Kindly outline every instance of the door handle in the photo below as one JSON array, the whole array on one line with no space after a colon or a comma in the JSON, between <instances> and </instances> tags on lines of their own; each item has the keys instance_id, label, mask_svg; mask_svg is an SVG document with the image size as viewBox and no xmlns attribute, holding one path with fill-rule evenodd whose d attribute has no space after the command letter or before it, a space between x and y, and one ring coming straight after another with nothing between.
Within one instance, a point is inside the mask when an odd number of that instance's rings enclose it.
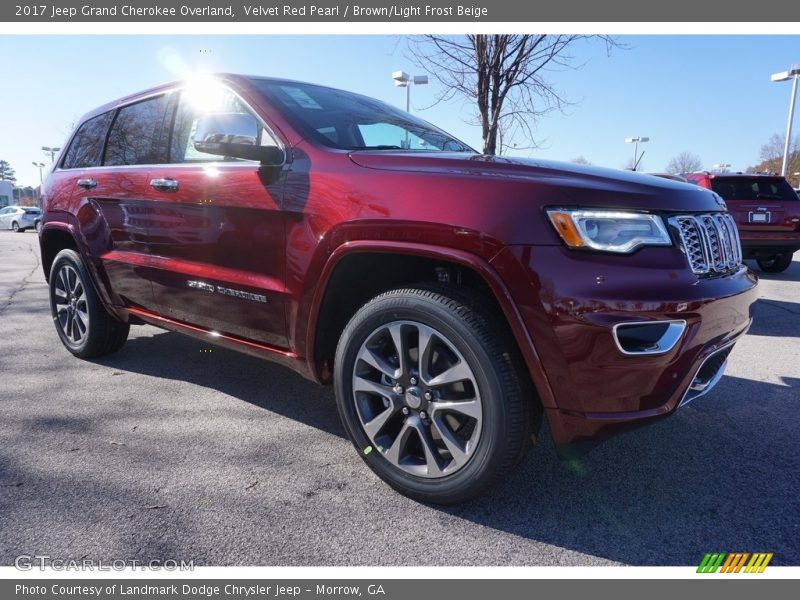
<instances>
[{"instance_id":1,"label":"door handle","mask_svg":"<svg viewBox=\"0 0 800 600\"><path fill-rule=\"evenodd\" d=\"M179 185L178 181L172 178L156 178L150 180L150 186L160 191L169 192L174 192L179 189Z\"/></svg>"},{"instance_id":2,"label":"door handle","mask_svg":"<svg viewBox=\"0 0 800 600\"><path fill-rule=\"evenodd\" d=\"M97 186L97 181L93 178L82 178L77 180L77 185L85 189L91 189Z\"/></svg>"}]
</instances>

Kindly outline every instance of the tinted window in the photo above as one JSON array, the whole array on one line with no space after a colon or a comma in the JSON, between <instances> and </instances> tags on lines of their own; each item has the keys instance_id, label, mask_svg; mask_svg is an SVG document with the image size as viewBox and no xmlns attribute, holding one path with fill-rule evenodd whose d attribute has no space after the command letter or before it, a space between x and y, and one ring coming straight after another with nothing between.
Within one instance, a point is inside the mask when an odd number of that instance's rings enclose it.
<instances>
[{"instance_id":1,"label":"tinted window","mask_svg":"<svg viewBox=\"0 0 800 600\"><path fill-rule=\"evenodd\" d=\"M128 165L166 163L166 138L164 125L168 103L168 95L163 95L134 104L119 109L110 132L104 158L104 165Z\"/></svg>"},{"instance_id":2,"label":"tinted window","mask_svg":"<svg viewBox=\"0 0 800 600\"><path fill-rule=\"evenodd\" d=\"M75 168L86 168L98 166L101 160L102 150L113 112L108 112L88 120L80 126L73 139L62 163L62 168L68 169Z\"/></svg>"},{"instance_id":3,"label":"tinted window","mask_svg":"<svg viewBox=\"0 0 800 600\"><path fill-rule=\"evenodd\" d=\"M293 126L304 134L330 147L353 150L364 149L404 149L438 151L474 152L471 148L436 127L401 110L377 100L343 91L302 83L260 79L251 79L253 85L268 98Z\"/></svg>"},{"instance_id":4,"label":"tinted window","mask_svg":"<svg viewBox=\"0 0 800 600\"><path fill-rule=\"evenodd\" d=\"M784 178L772 177L725 177L723 178L715 178L711 180L712 189L726 200L789 200L794 201L798 199L788 182Z\"/></svg>"}]
</instances>

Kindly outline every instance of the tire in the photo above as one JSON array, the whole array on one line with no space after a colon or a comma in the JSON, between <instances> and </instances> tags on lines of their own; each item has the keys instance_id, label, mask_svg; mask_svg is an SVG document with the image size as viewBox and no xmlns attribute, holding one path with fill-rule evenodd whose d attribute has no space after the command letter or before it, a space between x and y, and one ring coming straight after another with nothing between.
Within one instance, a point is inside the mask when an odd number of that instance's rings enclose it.
<instances>
[{"instance_id":1,"label":"tire","mask_svg":"<svg viewBox=\"0 0 800 600\"><path fill-rule=\"evenodd\" d=\"M25 229L21 229L16 221L14 221L11 226L12 230L16 233L23 233Z\"/></svg>"},{"instance_id":2,"label":"tire","mask_svg":"<svg viewBox=\"0 0 800 600\"><path fill-rule=\"evenodd\" d=\"M338 410L345 429L362 458L375 473L397 491L416 500L439 504L451 504L467 501L479 495L511 469L524 455L530 442L531 403L518 352L504 324L486 307L479 307L452 290L419 288L397 289L378 296L362 307L346 326L338 344L333 371Z\"/></svg>"},{"instance_id":3,"label":"tire","mask_svg":"<svg viewBox=\"0 0 800 600\"><path fill-rule=\"evenodd\" d=\"M72 354L80 358L94 358L110 354L120 349L128 338L129 325L119 321L107 312L101 302L79 254L73 250L65 249L58 253L51 267L49 285L51 311L56 329L63 344Z\"/></svg>"},{"instance_id":4,"label":"tire","mask_svg":"<svg viewBox=\"0 0 800 600\"><path fill-rule=\"evenodd\" d=\"M787 253L778 254L768 259L757 259L757 264L762 271L772 273L779 273L785 271L791 265L793 258L793 252L785 252Z\"/></svg>"},{"instance_id":5,"label":"tire","mask_svg":"<svg viewBox=\"0 0 800 600\"><path fill-rule=\"evenodd\" d=\"M41 230L41 226L42 227L41 221L37 221L36 220L34 229L38 234Z\"/></svg>"}]
</instances>

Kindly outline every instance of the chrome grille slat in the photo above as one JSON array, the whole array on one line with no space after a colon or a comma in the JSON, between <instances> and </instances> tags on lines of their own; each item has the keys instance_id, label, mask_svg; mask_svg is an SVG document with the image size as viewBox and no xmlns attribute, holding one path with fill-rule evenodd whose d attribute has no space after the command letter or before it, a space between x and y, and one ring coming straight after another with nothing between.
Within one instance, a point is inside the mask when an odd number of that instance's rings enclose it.
<instances>
[{"instance_id":1,"label":"chrome grille slat","mask_svg":"<svg viewBox=\"0 0 800 600\"><path fill-rule=\"evenodd\" d=\"M709 275L725 273L738 268L742 261L741 247L738 232L733 218L727 213L709 213L693 215L681 215L669 218L669 222L678 232L682 248L693 272L698 275Z\"/></svg>"}]
</instances>

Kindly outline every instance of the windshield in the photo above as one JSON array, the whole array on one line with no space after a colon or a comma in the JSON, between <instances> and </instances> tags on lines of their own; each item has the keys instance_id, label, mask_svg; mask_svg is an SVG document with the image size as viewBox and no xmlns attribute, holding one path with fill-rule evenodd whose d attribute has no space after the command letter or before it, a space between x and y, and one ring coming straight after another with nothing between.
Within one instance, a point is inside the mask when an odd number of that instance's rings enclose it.
<instances>
[{"instance_id":1,"label":"windshield","mask_svg":"<svg viewBox=\"0 0 800 600\"><path fill-rule=\"evenodd\" d=\"M475 153L473 149L432 125L388 104L360 95L315 85L294 82L257 79L251 79L254 86L265 95L293 126L306 137L310 137L327 146L347 150L399 150L463 152Z\"/></svg>"},{"instance_id":2,"label":"windshield","mask_svg":"<svg viewBox=\"0 0 800 600\"><path fill-rule=\"evenodd\" d=\"M779 177L726 177L722 178L712 178L711 183L712 189L726 200L771 200L794 201L799 200L787 181Z\"/></svg>"}]
</instances>

